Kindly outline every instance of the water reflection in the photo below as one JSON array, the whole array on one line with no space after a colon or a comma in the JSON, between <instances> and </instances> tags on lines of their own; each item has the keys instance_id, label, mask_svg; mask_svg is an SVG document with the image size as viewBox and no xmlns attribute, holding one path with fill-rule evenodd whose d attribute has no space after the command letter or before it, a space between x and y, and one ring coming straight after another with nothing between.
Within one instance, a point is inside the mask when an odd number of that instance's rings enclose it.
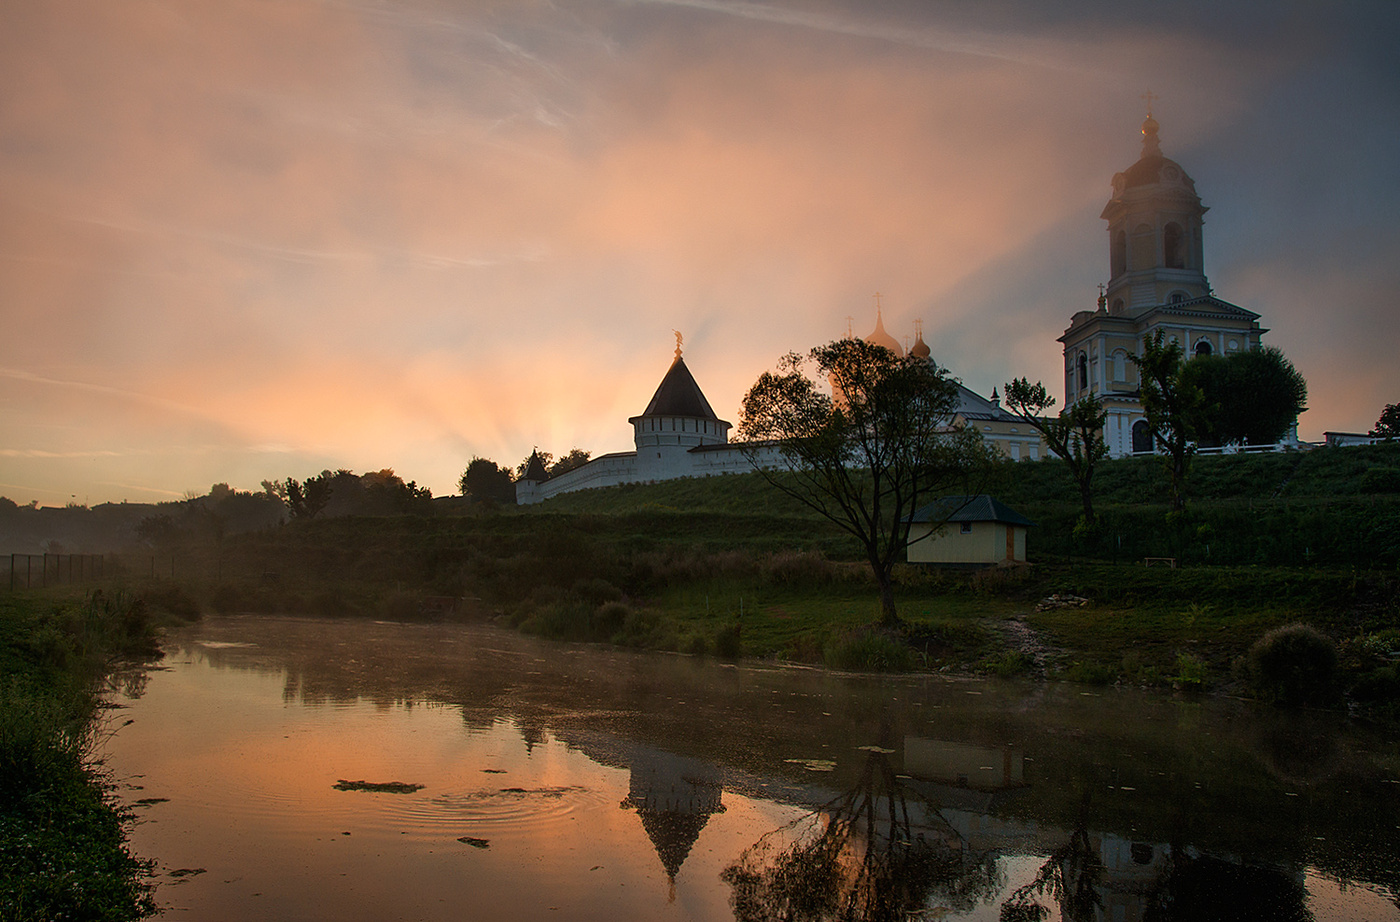
<instances>
[{"instance_id":1,"label":"water reflection","mask_svg":"<svg viewBox=\"0 0 1400 922\"><path fill-rule=\"evenodd\" d=\"M156 673L115 743L112 766L145 775L138 798L169 797L146 811L137 846L172 869L207 867L213 872L186 880L169 915L196 918L452 918L468 892L476 914L521 918L954 919L1001 920L1400 919L1394 900L1400 889L1400 746L1329 715L1256 715L1240 702L1180 702L1128 692L1091 696L1054 686L846 677L816 671L724 666L682 658L552 646L489 628L234 618L212 620L176 637L168 670ZM408 795L333 791L343 778L425 785Z\"/></svg>"},{"instance_id":2,"label":"water reflection","mask_svg":"<svg viewBox=\"0 0 1400 922\"><path fill-rule=\"evenodd\" d=\"M741 922L784 919L839 920L846 922L890 922L920 915L926 907L937 906L941 915L970 910L999 891L1004 883L993 854L972 852L959 832L930 809L911 808L908 788L895 772L885 750L871 746L856 786L818 810L764 836L721 875L731 887L735 918Z\"/></svg>"}]
</instances>

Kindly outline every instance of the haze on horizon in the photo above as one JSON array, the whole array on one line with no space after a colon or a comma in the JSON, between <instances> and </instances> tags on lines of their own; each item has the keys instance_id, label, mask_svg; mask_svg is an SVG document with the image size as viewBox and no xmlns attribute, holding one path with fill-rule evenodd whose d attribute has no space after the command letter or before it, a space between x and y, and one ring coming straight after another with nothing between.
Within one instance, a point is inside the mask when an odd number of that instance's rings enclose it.
<instances>
[{"instance_id":1,"label":"haze on horizon","mask_svg":"<svg viewBox=\"0 0 1400 922\"><path fill-rule=\"evenodd\" d=\"M513 465L532 449L630 449L631 427L671 360L673 328L685 334L687 362L720 416L734 421L743 391L782 354L874 326L873 292L882 291L886 328L904 338L920 319L935 359L983 395L1018 374L1041 379L1063 401L1059 334L1108 279L1104 207L1112 176L1138 158L1144 91L1156 93L1163 150L1190 172L1206 205L1206 271L1219 297L1261 314L1268 344L1281 347L1310 383L1301 436L1370 429L1385 404L1400 401L1397 335L1400 73L1393 60L1400 8L1383 2L1234 4L811 2L716 0L225 0L213 5L144 0L40 0L0 5L0 491L20 503L151 501L333 468L385 469L447 494L473 455Z\"/></svg>"}]
</instances>

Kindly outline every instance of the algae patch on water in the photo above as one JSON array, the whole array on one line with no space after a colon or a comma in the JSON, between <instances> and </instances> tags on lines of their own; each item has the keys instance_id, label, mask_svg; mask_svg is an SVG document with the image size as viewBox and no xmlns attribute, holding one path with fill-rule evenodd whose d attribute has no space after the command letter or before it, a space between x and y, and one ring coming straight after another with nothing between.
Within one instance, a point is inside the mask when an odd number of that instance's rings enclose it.
<instances>
[{"instance_id":1,"label":"algae patch on water","mask_svg":"<svg viewBox=\"0 0 1400 922\"><path fill-rule=\"evenodd\" d=\"M333 786L335 790L350 791L362 791L403 794L414 793L422 789L424 785L399 782L369 782L361 780L351 781L341 779Z\"/></svg>"},{"instance_id":2,"label":"algae patch on water","mask_svg":"<svg viewBox=\"0 0 1400 922\"><path fill-rule=\"evenodd\" d=\"M489 840L483 838L479 838L468 836L462 836L456 840L460 842L479 849L485 849L489 847Z\"/></svg>"}]
</instances>

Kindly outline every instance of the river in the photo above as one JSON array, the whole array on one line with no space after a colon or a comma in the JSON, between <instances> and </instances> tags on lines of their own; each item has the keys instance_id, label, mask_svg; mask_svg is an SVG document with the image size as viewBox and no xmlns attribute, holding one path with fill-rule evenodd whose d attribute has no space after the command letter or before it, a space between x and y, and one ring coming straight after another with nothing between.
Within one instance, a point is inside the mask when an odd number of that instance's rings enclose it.
<instances>
[{"instance_id":1,"label":"river","mask_svg":"<svg viewBox=\"0 0 1400 922\"><path fill-rule=\"evenodd\" d=\"M986 920L1400 920L1400 744L1332 714L1271 712L1234 700L1183 700L1137 690L938 677L875 677L540 642L490 625L435 625L243 616L210 618L170 634L162 664L129 677L113 697L105 760L136 819L132 850L156 861L162 918L201 920L652 920L797 919Z\"/></svg>"}]
</instances>

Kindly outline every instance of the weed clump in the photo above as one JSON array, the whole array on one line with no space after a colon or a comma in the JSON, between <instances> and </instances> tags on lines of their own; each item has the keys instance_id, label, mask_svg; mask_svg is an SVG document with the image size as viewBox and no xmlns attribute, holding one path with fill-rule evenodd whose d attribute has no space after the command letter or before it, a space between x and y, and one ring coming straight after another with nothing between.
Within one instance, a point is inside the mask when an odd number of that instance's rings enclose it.
<instances>
[{"instance_id":1,"label":"weed clump","mask_svg":"<svg viewBox=\"0 0 1400 922\"><path fill-rule=\"evenodd\" d=\"M1333 642L1310 625L1295 623L1269 631L1251 647L1247 656L1247 671L1251 686L1260 699L1282 707L1331 704L1335 699L1338 667L1338 654Z\"/></svg>"},{"instance_id":2,"label":"weed clump","mask_svg":"<svg viewBox=\"0 0 1400 922\"><path fill-rule=\"evenodd\" d=\"M915 653L901 636L871 626L850 631L836 633L830 638L823 651L823 658L827 667L844 670L878 672L903 672L912 670L915 666Z\"/></svg>"}]
</instances>

